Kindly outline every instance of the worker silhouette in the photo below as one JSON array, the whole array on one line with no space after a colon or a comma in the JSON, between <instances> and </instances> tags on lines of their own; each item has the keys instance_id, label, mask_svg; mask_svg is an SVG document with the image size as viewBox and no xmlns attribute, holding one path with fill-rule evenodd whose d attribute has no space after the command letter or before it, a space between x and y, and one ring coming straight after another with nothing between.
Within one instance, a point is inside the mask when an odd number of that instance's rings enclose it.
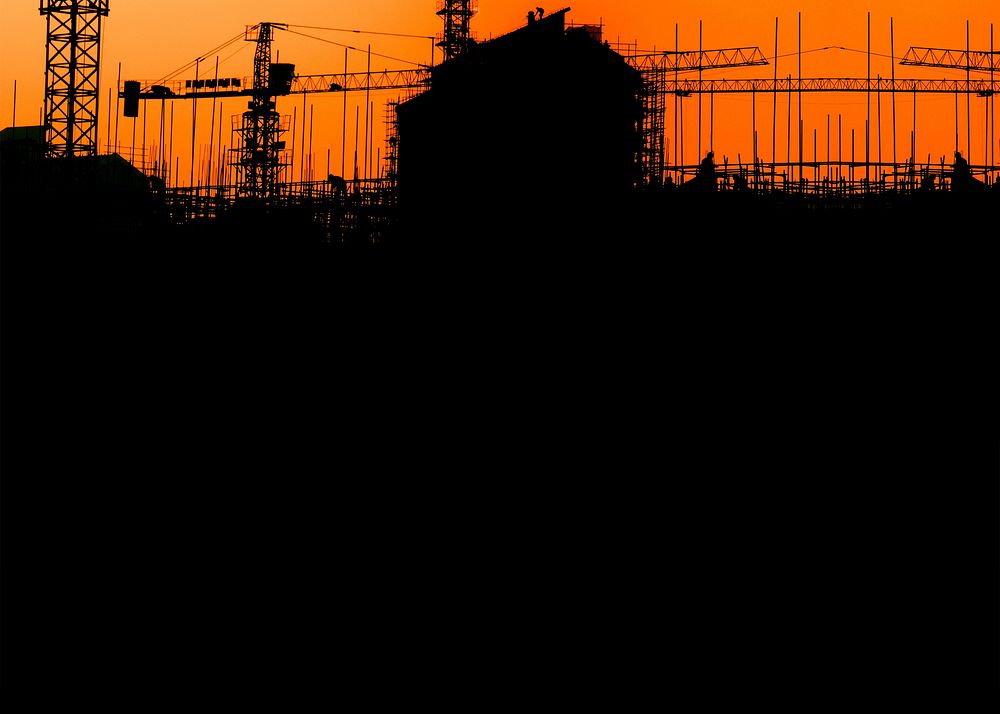
<instances>
[{"instance_id":1,"label":"worker silhouette","mask_svg":"<svg viewBox=\"0 0 1000 714\"><path fill-rule=\"evenodd\" d=\"M535 11L529 11L527 17L529 27L535 25L536 15Z\"/></svg>"},{"instance_id":2,"label":"worker silhouette","mask_svg":"<svg viewBox=\"0 0 1000 714\"><path fill-rule=\"evenodd\" d=\"M955 158L952 167L952 189L956 191L979 190L985 188L985 184L977 179L973 177L969 164L959 151L954 151Z\"/></svg>"},{"instance_id":3,"label":"worker silhouette","mask_svg":"<svg viewBox=\"0 0 1000 714\"><path fill-rule=\"evenodd\" d=\"M699 168L698 179L704 189L711 190L716 190L717 186L716 175L716 166L714 160L714 152L709 151L706 156L702 161Z\"/></svg>"}]
</instances>

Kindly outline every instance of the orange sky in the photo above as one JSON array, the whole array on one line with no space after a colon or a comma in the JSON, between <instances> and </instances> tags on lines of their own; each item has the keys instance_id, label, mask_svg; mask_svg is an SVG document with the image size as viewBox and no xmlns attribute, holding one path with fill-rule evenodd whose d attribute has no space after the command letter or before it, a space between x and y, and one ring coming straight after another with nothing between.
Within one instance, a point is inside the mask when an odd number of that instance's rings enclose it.
<instances>
[{"instance_id":1,"label":"orange sky","mask_svg":"<svg viewBox=\"0 0 1000 714\"><path fill-rule=\"evenodd\" d=\"M680 49L698 49L698 20L703 21L703 47L759 46L768 56L774 53L774 17L780 18L779 55L796 51L796 12L802 12L802 48L808 50L832 45L861 50L866 48L866 12L872 12L872 51L889 54L889 17L895 18L895 53L901 56L910 45L964 49L967 18L971 23L971 48L990 50L990 23L994 23L995 49L1000 49L1000 4L994 0L837 0L708 1L704 0L576 0L569 18L578 23L604 21L609 40L638 41L641 48L673 49L675 24L679 25ZM138 0L111 0L111 13L105 28L100 144L108 144L108 89L113 86L120 61L123 79L159 79L261 20L316 26L429 35L441 32L435 0L369 0L337 4L324 0L172 0L164 4ZM0 5L0 126L11 125L13 84L18 84L17 124L37 124L43 96L45 25L35 0L4 0ZM865 98L863 94L804 95L803 116L807 136L805 158L812 158L812 129L819 129L820 159L824 158L827 115L832 116L834 155L838 114L844 117L844 159L849 158L851 128L856 129L858 158L864 156ZM716 96L714 142L717 158L748 159L752 147L751 96ZM956 142L953 95L918 95L918 161L950 154ZM332 173L340 173L343 98L332 95L308 95L305 108L315 116L313 143L317 178L325 177L328 148ZM282 62L293 62L303 75L343 71L344 48L282 32L274 41ZM375 52L416 63L431 61L430 40L302 30L307 33L366 50L369 40ZM481 9L472 26L480 39L516 29L536 2L481 0ZM866 76L866 55L839 49L803 55L803 76L825 77ZM180 176L187 182L192 101L175 103L174 155L181 158ZM221 76L251 75L252 46L242 42L222 54ZM757 96L758 155L769 161L771 153L771 97ZM985 100L972 97L972 161L983 163L985 147ZM685 162L696 162L698 98L685 99ZM899 159L908 156L913 99L901 96L897 100ZM354 118L360 106L362 145L364 141L364 96L353 92L348 101L349 168L353 161ZM964 71L896 67L897 77L963 78ZM772 66L710 72L705 78L772 77ZM778 96L778 161L785 160L787 98ZM883 156L891 159L890 97L882 97ZM383 147L383 102L394 94L376 93L374 147ZM199 101L198 145L207 145L211 102ZM297 140L301 146L302 96L279 100L281 114L298 113ZM159 110L150 105L145 142L150 153L159 133ZM229 144L230 117L237 109L237 99L222 102L224 144ZM960 148L966 153L966 105L964 96L960 102ZM407 68L415 65L373 57L372 69ZM131 145L131 120L120 119L119 144ZM794 57L779 59L778 76L798 72ZM702 153L708 149L709 105L704 97ZM874 57L872 75L890 73L889 58ZM350 51L351 71L364 70L364 51ZM668 101L667 135L673 145L673 100ZM214 69L215 55L206 56L202 66ZM142 144L142 121L137 123L136 144ZM874 159L878 140L873 126L872 153ZM793 95L793 124L797 119L797 101ZM878 112L872 97L872 122Z\"/></svg>"}]
</instances>

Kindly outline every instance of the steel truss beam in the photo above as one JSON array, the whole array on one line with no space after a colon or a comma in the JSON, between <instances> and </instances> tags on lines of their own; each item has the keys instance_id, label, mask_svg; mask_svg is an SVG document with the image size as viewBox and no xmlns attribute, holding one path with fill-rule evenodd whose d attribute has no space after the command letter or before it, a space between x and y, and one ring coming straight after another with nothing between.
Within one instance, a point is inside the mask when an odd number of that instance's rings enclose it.
<instances>
[{"instance_id":1,"label":"steel truss beam","mask_svg":"<svg viewBox=\"0 0 1000 714\"><path fill-rule=\"evenodd\" d=\"M965 50L911 47L900 62L901 65L916 66L925 66L966 70L989 71L1000 71L1000 52L973 51L969 52Z\"/></svg>"}]
</instances>

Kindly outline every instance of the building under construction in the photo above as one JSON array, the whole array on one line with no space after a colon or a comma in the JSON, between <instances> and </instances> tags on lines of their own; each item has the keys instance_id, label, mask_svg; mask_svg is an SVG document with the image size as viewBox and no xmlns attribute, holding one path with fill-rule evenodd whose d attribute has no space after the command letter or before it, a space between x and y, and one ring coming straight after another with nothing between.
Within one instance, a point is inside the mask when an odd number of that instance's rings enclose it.
<instances>
[{"instance_id":1,"label":"building under construction","mask_svg":"<svg viewBox=\"0 0 1000 714\"><path fill-rule=\"evenodd\" d=\"M471 30L477 4L468 0L441 0L436 7L444 28L437 44L445 56L441 63L412 70L319 75L297 75L294 65L272 61L272 41L288 25L266 21L247 29L244 39L255 46L252 78L126 81L118 88L124 116L136 117L139 104L234 97L247 102L247 109L232 121L231 145L223 151L220 121L219 147L209 152L206 179L182 184L172 157L100 156L96 137L101 21L110 12L109 3L43 3L40 8L48 23L45 127L12 129L4 132L3 177L4 230L11 231L24 216L43 212L53 194L75 197L57 217L64 234L151 236L168 241L227 235L242 244L297 240L355 247L527 249L553 243L569 249L584 242L633 245L661 241L668 226L695 218L733 226L821 218L818 228L853 221L858 212L919 225L955 211L992 210L1000 193L997 164L991 150L973 165L960 154L918 161L915 149L904 157L877 155L851 156L831 156L829 129L825 160L798 120L797 159L791 148L793 99L819 92L865 92L869 99L911 94L931 93L955 95L957 109L959 97L985 99L988 118L995 100L996 51L910 49L900 64L966 70L965 80L921 80L897 78L811 79L790 76L742 80L705 79L702 74L725 68L764 66L777 62L755 47L642 52L634 45L609 44L600 25L573 26L567 19L569 8L546 14L542 7L530 12L520 29L481 43ZM361 92L373 92L396 92L386 106L387 141L378 171L319 177L293 169L296 134L275 106L279 96ZM733 161L698 134L696 161L684 162L684 131L677 140L677 116L685 97L713 100L726 93L789 99L787 160L757 145L758 126L753 125L753 156ZM988 120L985 146L997 143ZM82 221L83 214L103 216L100 221ZM667 126L673 103L674 137ZM83 58L67 65L62 57Z\"/></svg>"}]
</instances>

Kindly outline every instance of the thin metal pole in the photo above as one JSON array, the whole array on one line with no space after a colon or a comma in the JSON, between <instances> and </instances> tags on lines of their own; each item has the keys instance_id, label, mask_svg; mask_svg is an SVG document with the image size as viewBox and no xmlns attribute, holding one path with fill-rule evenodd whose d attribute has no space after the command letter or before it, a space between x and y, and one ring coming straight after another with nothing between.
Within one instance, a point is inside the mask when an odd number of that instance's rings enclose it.
<instances>
[{"instance_id":1,"label":"thin metal pole","mask_svg":"<svg viewBox=\"0 0 1000 714\"><path fill-rule=\"evenodd\" d=\"M837 174L838 180L842 179L842 162L843 164L842 155L842 114L838 114L838 169Z\"/></svg>"},{"instance_id":2,"label":"thin metal pole","mask_svg":"<svg viewBox=\"0 0 1000 714\"><path fill-rule=\"evenodd\" d=\"M866 127L866 145L865 149L866 161L866 169L865 176L866 180L870 180L870 133L871 113L870 109L871 79L871 14L869 10L867 14L867 65L866 88L866 108L867 112Z\"/></svg>"},{"instance_id":3,"label":"thin metal pole","mask_svg":"<svg viewBox=\"0 0 1000 714\"><path fill-rule=\"evenodd\" d=\"M894 51L894 20L890 17L890 44L891 66L891 75L892 89L891 93L892 101L893 149L893 164L895 173L897 161L897 132L896 109L896 98L895 69L896 59Z\"/></svg>"},{"instance_id":4,"label":"thin metal pole","mask_svg":"<svg viewBox=\"0 0 1000 714\"><path fill-rule=\"evenodd\" d=\"M170 122L169 153L168 160L168 169L173 163L173 146L174 124L174 105L173 101L171 105ZM177 184L178 176L176 172L173 177L172 185L176 186Z\"/></svg>"},{"instance_id":5,"label":"thin metal pole","mask_svg":"<svg viewBox=\"0 0 1000 714\"><path fill-rule=\"evenodd\" d=\"M773 61L774 69L773 99L772 106L772 185L774 176L774 167L776 163L776 108L777 86L778 45L778 16L775 19L775 48Z\"/></svg>"},{"instance_id":6,"label":"thin metal pole","mask_svg":"<svg viewBox=\"0 0 1000 714\"><path fill-rule=\"evenodd\" d=\"M358 152L359 140L360 118L360 106L356 106L356 119L355 123L356 129L355 145L354 150L354 181L358 181Z\"/></svg>"},{"instance_id":7,"label":"thin metal pole","mask_svg":"<svg viewBox=\"0 0 1000 714\"><path fill-rule=\"evenodd\" d=\"M196 127L198 96L196 92L193 104L193 110L191 148L191 154L190 158L191 162L189 182L189 186L194 187L195 157ZM200 76L200 57L196 61L196 79L195 90L197 93L197 82Z\"/></svg>"},{"instance_id":8,"label":"thin metal pole","mask_svg":"<svg viewBox=\"0 0 1000 714\"><path fill-rule=\"evenodd\" d=\"M787 134L786 161L791 180L794 181L794 173L791 161L791 137L792 97L792 75L788 74L788 89Z\"/></svg>"},{"instance_id":9,"label":"thin metal pole","mask_svg":"<svg viewBox=\"0 0 1000 714\"><path fill-rule=\"evenodd\" d=\"M996 91L994 75L994 67L996 63L996 56L994 48L994 26L991 22L990 29L990 34L991 42L990 46L992 59L990 66L991 96L991 116L990 121L991 125L990 132L991 136L990 147L990 163L991 167L995 167L995 148L996 144L995 127L995 109Z\"/></svg>"},{"instance_id":10,"label":"thin metal pole","mask_svg":"<svg viewBox=\"0 0 1000 714\"><path fill-rule=\"evenodd\" d=\"M310 110L309 133L309 147L310 165L309 180L314 181L314 159L313 148L314 126L314 113L315 105L311 104L309 108Z\"/></svg>"},{"instance_id":11,"label":"thin metal pole","mask_svg":"<svg viewBox=\"0 0 1000 714\"><path fill-rule=\"evenodd\" d=\"M115 137L114 141L116 149L115 150L117 154L119 151L119 141L118 143L119 129L120 103L121 81L121 64L119 61L118 66L118 79L116 91L115 125Z\"/></svg>"},{"instance_id":12,"label":"thin metal pole","mask_svg":"<svg viewBox=\"0 0 1000 714\"><path fill-rule=\"evenodd\" d=\"M375 117L374 106L374 102L371 102L370 125L369 129L371 137L371 141L369 145L367 160L368 165L367 174L368 178L373 178L372 153L374 149L375 142L374 137L374 121Z\"/></svg>"},{"instance_id":13,"label":"thin metal pole","mask_svg":"<svg viewBox=\"0 0 1000 714\"><path fill-rule=\"evenodd\" d=\"M341 177L344 178L346 173L346 153L347 121L347 94L346 89L347 85L348 65L348 50L346 47L344 52L345 60L344 68L343 113L342 138L342 160ZM433 65L433 40L432 42L432 67Z\"/></svg>"},{"instance_id":14,"label":"thin metal pole","mask_svg":"<svg viewBox=\"0 0 1000 714\"><path fill-rule=\"evenodd\" d=\"M11 123L12 128L17 126L16 121L17 92L17 80L14 78L13 95L12 125Z\"/></svg>"},{"instance_id":15,"label":"thin metal pole","mask_svg":"<svg viewBox=\"0 0 1000 714\"><path fill-rule=\"evenodd\" d=\"M960 149L960 139L959 110L959 93L957 89L954 96L955 100L955 147L954 151L957 153Z\"/></svg>"},{"instance_id":16,"label":"thin metal pole","mask_svg":"<svg viewBox=\"0 0 1000 714\"><path fill-rule=\"evenodd\" d=\"M798 141L798 151L799 177L801 180L803 173L803 143L802 120L802 49L801 30L802 26L801 19L801 11L798 14L798 126L799 130Z\"/></svg>"},{"instance_id":17,"label":"thin metal pole","mask_svg":"<svg viewBox=\"0 0 1000 714\"><path fill-rule=\"evenodd\" d=\"M675 22L675 62L674 101L674 165L677 166L681 165L679 149L678 135L679 117L679 105L681 99L677 92L678 80L679 64L676 59L679 54L679 24ZM680 176L675 167L675 183L679 183Z\"/></svg>"},{"instance_id":18,"label":"thin metal pole","mask_svg":"<svg viewBox=\"0 0 1000 714\"><path fill-rule=\"evenodd\" d=\"M814 181L818 183L820 171L818 163L818 130L814 128L814 162L815 168L814 177Z\"/></svg>"},{"instance_id":19,"label":"thin metal pole","mask_svg":"<svg viewBox=\"0 0 1000 714\"><path fill-rule=\"evenodd\" d=\"M878 141L878 161L879 167L876 177L878 179L878 174L881 170L882 158L882 143L881 120L881 78L879 74L877 81L878 88L877 93L877 119Z\"/></svg>"},{"instance_id":20,"label":"thin metal pole","mask_svg":"<svg viewBox=\"0 0 1000 714\"><path fill-rule=\"evenodd\" d=\"M163 165L165 158L165 99L161 99L161 104L160 125L158 138L157 165L157 176L164 180L167 175Z\"/></svg>"},{"instance_id":21,"label":"thin metal pole","mask_svg":"<svg viewBox=\"0 0 1000 714\"><path fill-rule=\"evenodd\" d=\"M364 176L367 180L368 176L369 129L370 108L369 105L370 100L371 60L371 46L369 43L368 48L367 70L366 79L366 124L364 160L365 164L365 172Z\"/></svg>"},{"instance_id":22,"label":"thin metal pole","mask_svg":"<svg viewBox=\"0 0 1000 714\"><path fill-rule=\"evenodd\" d=\"M854 178L855 158L855 131L853 127L851 130L851 162L849 175L849 179L851 182L853 187Z\"/></svg>"},{"instance_id":23,"label":"thin metal pole","mask_svg":"<svg viewBox=\"0 0 1000 714\"><path fill-rule=\"evenodd\" d=\"M214 154L215 121L217 97L219 66L219 58L217 55L216 60L214 86L215 92L213 92L212 109L212 116L210 128L210 140L206 174L206 184L210 185L212 182L212 162ZM221 136L221 125L220 128L220 145L222 141Z\"/></svg>"},{"instance_id":24,"label":"thin metal pole","mask_svg":"<svg viewBox=\"0 0 1000 714\"><path fill-rule=\"evenodd\" d=\"M699 162L702 157L702 93L699 91L698 96L698 153L697 155ZM703 48L703 22L699 19L699 89L701 86L703 72L702 68L703 62L702 54Z\"/></svg>"},{"instance_id":25,"label":"thin metal pole","mask_svg":"<svg viewBox=\"0 0 1000 714\"><path fill-rule=\"evenodd\" d=\"M714 85L710 91L710 151L714 151Z\"/></svg>"},{"instance_id":26,"label":"thin metal pole","mask_svg":"<svg viewBox=\"0 0 1000 714\"><path fill-rule=\"evenodd\" d=\"M142 102L142 118L143 122L142 145L143 173L147 173L147 150L146 148L147 144L146 140L147 132L147 110L146 112L147 102Z\"/></svg>"},{"instance_id":27,"label":"thin metal pole","mask_svg":"<svg viewBox=\"0 0 1000 714\"><path fill-rule=\"evenodd\" d=\"M757 137L756 122L756 90L751 90L752 100L752 132L753 160L755 166L756 164L757 156L756 135Z\"/></svg>"},{"instance_id":28,"label":"thin metal pole","mask_svg":"<svg viewBox=\"0 0 1000 714\"><path fill-rule=\"evenodd\" d=\"M828 180L832 178L832 173L831 175L832 168L830 164L831 154L831 116L828 112L827 129L827 150L826 154L827 166L827 178Z\"/></svg>"},{"instance_id":29,"label":"thin metal pole","mask_svg":"<svg viewBox=\"0 0 1000 714\"><path fill-rule=\"evenodd\" d=\"M303 110L302 115L303 119L302 130L301 145L300 170L299 181L301 184L304 180L305 174L306 146L306 124L307 102L307 95L303 94Z\"/></svg>"},{"instance_id":30,"label":"thin metal pole","mask_svg":"<svg viewBox=\"0 0 1000 714\"><path fill-rule=\"evenodd\" d=\"M971 135L971 92L968 91L971 80L971 69L969 65L970 51L970 27L968 19L966 22L967 46L967 60L966 65L967 83L966 87L967 109L967 146L968 154L967 159L970 166L973 162Z\"/></svg>"},{"instance_id":31,"label":"thin metal pole","mask_svg":"<svg viewBox=\"0 0 1000 714\"><path fill-rule=\"evenodd\" d=\"M222 138L223 122L223 110L224 102L220 101L219 104L219 122L218 127L219 145L221 150L223 142ZM222 155L220 151L220 156L218 160L220 165L220 170L222 163ZM221 174L220 176L220 185L221 183Z\"/></svg>"},{"instance_id":32,"label":"thin metal pole","mask_svg":"<svg viewBox=\"0 0 1000 714\"><path fill-rule=\"evenodd\" d=\"M911 145L912 158L915 168L916 147L915 138L916 136L917 120L916 86L914 84L913 95L913 131Z\"/></svg>"},{"instance_id":33,"label":"thin metal pole","mask_svg":"<svg viewBox=\"0 0 1000 714\"><path fill-rule=\"evenodd\" d=\"M112 104L112 95L113 89L109 86L108 113L107 136L107 152L108 154L112 153L111 146L111 134Z\"/></svg>"},{"instance_id":34,"label":"thin metal pole","mask_svg":"<svg viewBox=\"0 0 1000 714\"><path fill-rule=\"evenodd\" d=\"M291 159L291 182L294 183L294 166L296 155L297 122L297 106L293 107L292 127L291 132L292 136Z\"/></svg>"}]
</instances>

